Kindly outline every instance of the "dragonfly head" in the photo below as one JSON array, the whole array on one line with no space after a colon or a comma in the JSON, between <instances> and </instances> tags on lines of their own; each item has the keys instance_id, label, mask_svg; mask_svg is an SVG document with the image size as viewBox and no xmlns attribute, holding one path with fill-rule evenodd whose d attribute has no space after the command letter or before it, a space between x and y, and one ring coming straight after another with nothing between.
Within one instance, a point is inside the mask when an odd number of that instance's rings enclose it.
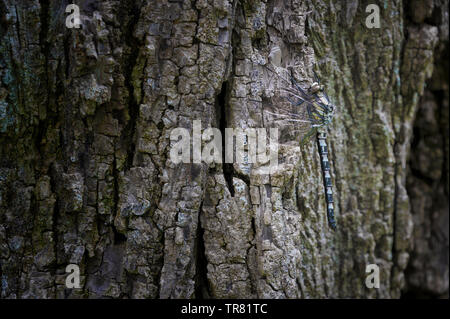
<instances>
[{"instance_id":1,"label":"dragonfly head","mask_svg":"<svg viewBox=\"0 0 450 319\"><path fill-rule=\"evenodd\" d=\"M323 90L323 86L316 82L315 82L310 86L309 91L310 94L314 94L318 92Z\"/></svg>"}]
</instances>

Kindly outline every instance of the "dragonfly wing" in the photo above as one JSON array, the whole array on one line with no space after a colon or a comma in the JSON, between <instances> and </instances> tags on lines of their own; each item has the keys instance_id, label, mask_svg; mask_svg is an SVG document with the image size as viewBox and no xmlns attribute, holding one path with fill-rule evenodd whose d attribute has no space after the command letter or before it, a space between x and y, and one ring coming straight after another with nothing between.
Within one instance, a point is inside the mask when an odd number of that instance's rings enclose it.
<instances>
[{"instance_id":1,"label":"dragonfly wing","mask_svg":"<svg viewBox=\"0 0 450 319\"><path fill-rule=\"evenodd\" d=\"M315 131L315 129L323 124L325 109L315 96L311 95L298 84L292 77L288 69L278 68L271 65L266 65L263 72L266 76L266 80L269 80L268 86L270 91L273 95L263 100L263 117L265 127L276 127L279 131L280 142L297 141L305 142Z\"/></svg>"},{"instance_id":2,"label":"dragonfly wing","mask_svg":"<svg viewBox=\"0 0 450 319\"><path fill-rule=\"evenodd\" d=\"M312 123L309 118L308 108L306 106L306 102L299 105L290 102L286 97L280 96L275 96L268 100L263 100L263 109L264 107L263 117L265 127L271 127L278 128L280 142L283 143L290 141L301 141L309 131L313 128Z\"/></svg>"},{"instance_id":3,"label":"dragonfly wing","mask_svg":"<svg viewBox=\"0 0 450 319\"><path fill-rule=\"evenodd\" d=\"M303 100L308 100L309 96L307 92L301 88L295 80L287 69L278 68L268 65L266 65L264 69L270 82L277 81L277 90L284 90L288 91L293 95Z\"/></svg>"},{"instance_id":4,"label":"dragonfly wing","mask_svg":"<svg viewBox=\"0 0 450 319\"><path fill-rule=\"evenodd\" d=\"M308 142L313 135L314 137L317 131L317 127L312 127L314 128L310 128L312 129L304 135L300 142L302 144L300 145L304 145L307 141Z\"/></svg>"}]
</instances>

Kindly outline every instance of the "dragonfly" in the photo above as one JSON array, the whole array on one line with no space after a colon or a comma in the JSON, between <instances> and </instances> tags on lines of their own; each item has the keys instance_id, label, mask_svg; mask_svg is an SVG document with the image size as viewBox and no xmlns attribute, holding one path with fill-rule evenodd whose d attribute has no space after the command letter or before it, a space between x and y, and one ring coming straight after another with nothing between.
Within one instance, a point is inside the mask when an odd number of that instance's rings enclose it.
<instances>
[{"instance_id":1,"label":"dragonfly","mask_svg":"<svg viewBox=\"0 0 450 319\"><path fill-rule=\"evenodd\" d=\"M326 202L328 223L331 229L336 230L336 222L334 214L334 205L332 181L330 171L330 164L328 156L327 133L327 127L331 122L335 112L336 107L329 99L315 72L314 73L315 80L309 87L304 88L297 82L292 74L292 67L289 71L285 68L276 67L272 63L265 66L271 79L275 78L279 81L268 81L275 85L274 89L274 93L269 102L263 103L265 121L273 123L282 130L282 136L285 135L292 137L296 137L300 136L300 145L304 145L315 134L320 158Z\"/></svg>"}]
</instances>

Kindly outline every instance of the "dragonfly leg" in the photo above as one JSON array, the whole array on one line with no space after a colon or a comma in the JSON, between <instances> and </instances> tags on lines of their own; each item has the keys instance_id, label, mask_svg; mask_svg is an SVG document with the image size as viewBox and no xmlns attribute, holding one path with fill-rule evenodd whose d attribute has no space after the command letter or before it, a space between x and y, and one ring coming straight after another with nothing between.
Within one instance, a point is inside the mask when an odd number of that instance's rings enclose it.
<instances>
[{"instance_id":1,"label":"dragonfly leg","mask_svg":"<svg viewBox=\"0 0 450 319\"><path fill-rule=\"evenodd\" d=\"M319 85L320 83L320 81L315 71L313 69L314 78L316 83L317 82Z\"/></svg>"}]
</instances>

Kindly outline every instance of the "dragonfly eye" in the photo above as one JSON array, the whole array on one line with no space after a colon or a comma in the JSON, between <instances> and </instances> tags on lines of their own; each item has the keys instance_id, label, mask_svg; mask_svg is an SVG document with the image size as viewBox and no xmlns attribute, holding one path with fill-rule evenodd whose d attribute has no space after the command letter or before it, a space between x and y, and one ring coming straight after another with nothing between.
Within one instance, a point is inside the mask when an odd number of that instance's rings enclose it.
<instances>
[{"instance_id":1,"label":"dragonfly eye","mask_svg":"<svg viewBox=\"0 0 450 319\"><path fill-rule=\"evenodd\" d=\"M321 89L320 85L316 82L315 82L311 85L310 89L310 93L313 94L317 92Z\"/></svg>"}]
</instances>

